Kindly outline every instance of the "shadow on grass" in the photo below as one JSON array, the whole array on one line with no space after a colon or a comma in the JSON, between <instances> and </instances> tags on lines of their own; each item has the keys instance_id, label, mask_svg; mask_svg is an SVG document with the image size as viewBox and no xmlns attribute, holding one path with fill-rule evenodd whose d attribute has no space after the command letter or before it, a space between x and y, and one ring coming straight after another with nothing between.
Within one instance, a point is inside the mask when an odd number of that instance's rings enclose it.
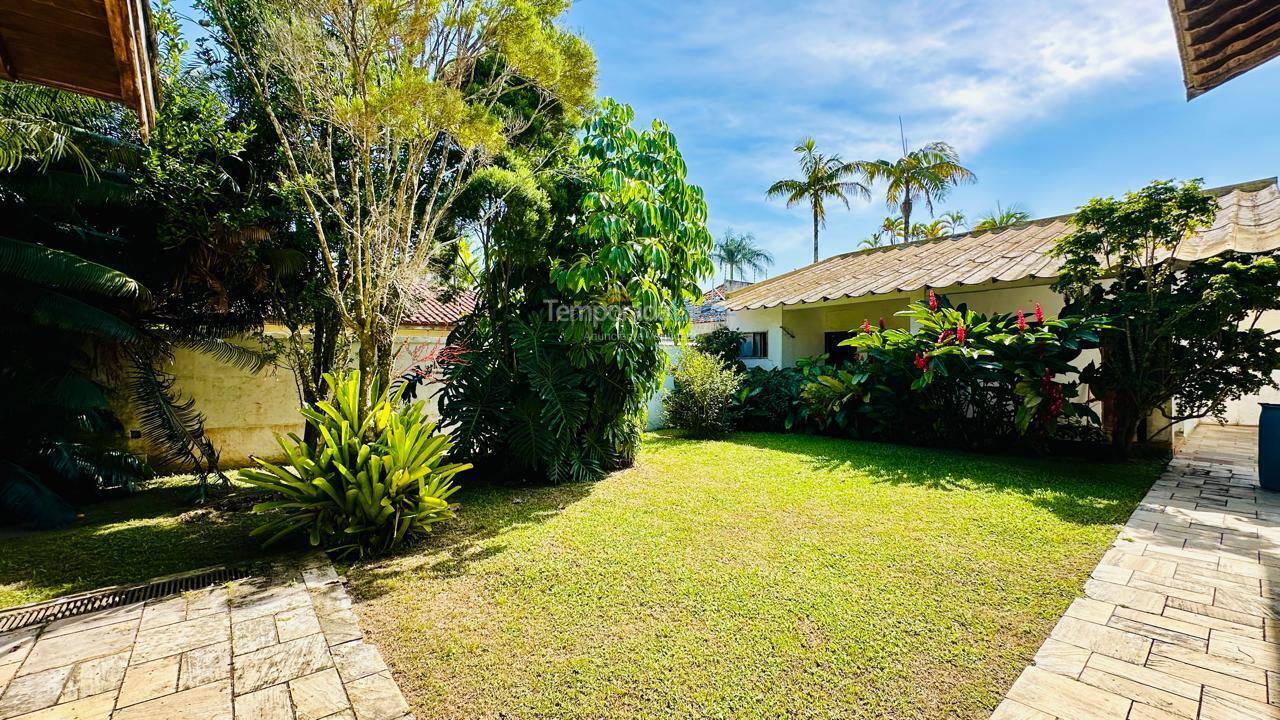
<instances>
[{"instance_id":1,"label":"shadow on grass","mask_svg":"<svg viewBox=\"0 0 1280 720\"><path fill-rule=\"evenodd\" d=\"M391 555L351 564L348 574L349 587L355 597L365 601L395 590L390 585L398 575L413 575L440 579L462 576L476 563L500 554L508 546L499 539L512 532L552 520L570 505L587 497L597 484L593 482L568 483L559 485L509 487L478 481L462 484L462 489L450 499L460 505L457 519L439 526L426 538Z\"/></svg>"},{"instance_id":2,"label":"shadow on grass","mask_svg":"<svg viewBox=\"0 0 1280 720\"><path fill-rule=\"evenodd\" d=\"M1164 461L1100 462L1074 458L997 455L798 434L736 433L721 441L741 446L792 454L813 472L861 477L877 483L919 487L944 493L959 490L1016 493L1067 522L1082 525L1123 524L1159 474ZM648 437L651 448L661 448L673 443L692 442L665 431Z\"/></svg>"},{"instance_id":3,"label":"shadow on grass","mask_svg":"<svg viewBox=\"0 0 1280 720\"><path fill-rule=\"evenodd\" d=\"M194 486L183 483L164 483L131 494L85 505L78 509L83 515L65 529L8 533L0 541L0 606L15 605L108 586L141 583L160 576L216 565L249 562L301 548L303 542L283 542L264 551L259 540L248 535L263 519L238 509L225 511L195 508L188 502ZM226 501L235 506L253 503L252 494L239 489L230 494L215 493L211 505Z\"/></svg>"}]
</instances>

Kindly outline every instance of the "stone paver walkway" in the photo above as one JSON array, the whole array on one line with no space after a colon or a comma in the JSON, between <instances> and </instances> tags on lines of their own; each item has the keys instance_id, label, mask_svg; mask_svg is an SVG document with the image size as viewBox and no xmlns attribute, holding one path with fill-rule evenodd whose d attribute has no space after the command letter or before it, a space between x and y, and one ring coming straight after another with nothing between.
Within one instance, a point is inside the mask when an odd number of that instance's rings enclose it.
<instances>
[{"instance_id":1,"label":"stone paver walkway","mask_svg":"<svg viewBox=\"0 0 1280 720\"><path fill-rule=\"evenodd\" d=\"M1280 493L1263 492L1258 486L1256 468L1257 437L1255 428L1207 426L1199 428L1151 489L1085 585L1085 597L1075 600L991 717L1003 720L1114 718L1138 720L1193 718L1204 720L1280 718Z\"/></svg>"},{"instance_id":2,"label":"stone paver walkway","mask_svg":"<svg viewBox=\"0 0 1280 720\"><path fill-rule=\"evenodd\" d=\"M327 559L317 554L295 562L281 563L264 576L241 580L217 587L73 617L0 635L0 720L241 720L395 720L408 717L409 708L376 648L364 642L345 589Z\"/></svg>"}]
</instances>

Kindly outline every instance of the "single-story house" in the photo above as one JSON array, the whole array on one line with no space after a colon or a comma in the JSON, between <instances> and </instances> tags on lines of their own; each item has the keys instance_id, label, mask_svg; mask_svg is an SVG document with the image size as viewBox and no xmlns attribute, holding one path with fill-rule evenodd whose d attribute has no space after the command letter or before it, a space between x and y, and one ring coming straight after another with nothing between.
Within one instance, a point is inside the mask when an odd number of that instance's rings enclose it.
<instances>
[{"instance_id":1,"label":"single-story house","mask_svg":"<svg viewBox=\"0 0 1280 720\"><path fill-rule=\"evenodd\" d=\"M299 410L301 399L293 372L285 360L254 374L222 363L202 353L178 349L172 363L163 369L175 376L175 389L181 397L194 399L196 409L205 416L205 431L218 451L223 467L235 467L249 464L250 456L277 457L281 454L274 435L302 431L303 423ZM395 338L395 355L392 368L392 379L420 373L431 374L439 350L446 344L449 333L460 319L474 310L476 299L474 293L464 292L449 302L444 302L428 283L420 282L413 286L414 302L407 308ZM428 384L417 393L418 398L426 401L429 416L438 416L432 387ZM268 340L288 337L288 328L276 323L268 323L264 330ZM132 430L128 411L121 411L126 430ZM133 437L134 451L145 453L141 440Z\"/></svg>"},{"instance_id":2,"label":"single-story house","mask_svg":"<svg viewBox=\"0 0 1280 720\"><path fill-rule=\"evenodd\" d=\"M793 365L797 359L828 352L836 355L849 350L838 345L867 320L875 325L882 317L888 327L907 328L907 320L894 314L932 290L981 313L1031 311L1037 301L1051 316L1061 311L1065 300L1051 289L1063 261L1047 254L1058 239L1073 231L1070 214L1030 221L995 231L961 233L943 238L861 250L838 255L733 292L727 298L728 326L747 334L742 356L748 366L776 367ZM1178 258L1192 262L1230 250L1255 253L1280 249L1280 191L1274 178L1214 189L1221 208L1212 227L1200 230L1180 247ZM1257 424L1259 400L1280 402L1280 393L1268 389L1261 397L1245 397L1232 404L1228 417L1235 424ZM1280 328L1280 314L1269 313L1263 323L1270 328Z\"/></svg>"}]
</instances>

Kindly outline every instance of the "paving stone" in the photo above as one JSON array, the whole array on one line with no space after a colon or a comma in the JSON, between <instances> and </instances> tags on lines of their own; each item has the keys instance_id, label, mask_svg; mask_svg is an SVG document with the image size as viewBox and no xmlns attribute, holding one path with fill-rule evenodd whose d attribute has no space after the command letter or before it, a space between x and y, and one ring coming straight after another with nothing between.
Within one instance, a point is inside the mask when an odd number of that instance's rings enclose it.
<instances>
[{"instance_id":1,"label":"paving stone","mask_svg":"<svg viewBox=\"0 0 1280 720\"><path fill-rule=\"evenodd\" d=\"M38 625L0 634L0 666L22 662L34 645L41 629Z\"/></svg>"},{"instance_id":2,"label":"paving stone","mask_svg":"<svg viewBox=\"0 0 1280 720\"><path fill-rule=\"evenodd\" d=\"M1194 718L1198 710L1198 695L1195 699L1182 696L1137 682L1133 680L1101 671L1087 666L1082 672L1080 678L1082 682L1157 709L1187 718Z\"/></svg>"},{"instance_id":3,"label":"paving stone","mask_svg":"<svg viewBox=\"0 0 1280 720\"><path fill-rule=\"evenodd\" d=\"M235 655L243 655L278 642L275 617L269 615L237 623L232 626L233 647Z\"/></svg>"},{"instance_id":4,"label":"paving stone","mask_svg":"<svg viewBox=\"0 0 1280 720\"><path fill-rule=\"evenodd\" d=\"M1157 593L1090 578L1085 585L1085 592L1088 597L1100 601L1154 613L1162 612L1165 602L1165 596Z\"/></svg>"},{"instance_id":5,"label":"paving stone","mask_svg":"<svg viewBox=\"0 0 1280 720\"><path fill-rule=\"evenodd\" d=\"M1153 640L1139 635L1070 617L1063 617L1051 633L1051 638L1120 659L1139 664L1145 662Z\"/></svg>"},{"instance_id":6,"label":"paving stone","mask_svg":"<svg viewBox=\"0 0 1280 720\"><path fill-rule=\"evenodd\" d=\"M113 720L233 720L233 708L230 681L221 681L157 698L116 711Z\"/></svg>"},{"instance_id":7,"label":"paving stone","mask_svg":"<svg viewBox=\"0 0 1280 720\"><path fill-rule=\"evenodd\" d=\"M1116 608L1115 605L1087 598L1076 598L1068 608L1065 615L1090 622L1105 625Z\"/></svg>"},{"instance_id":8,"label":"paving stone","mask_svg":"<svg viewBox=\"0 0 1280 720\"><path fill-rule=\"evenodd\" d=\"M187 619L186 612L187 603L185 597L179 595L170 597L155 599L147 602L142 616L141 629L150 629L185 621Z\"/></svg>"},{"instance_id":9,"label":"paving stone","mask_svg":"<svg viewBox=\"0 0 1280 720\"><path fill-rule=\"evenodd\" d=\"M302 575L303 581L307 588L317 588L327 584L340 582L336 571L331 564L327 562L316 566L306 567L302 568Z\"/></svg>"},{"instance_id":10,"label":"paving stone","mask_svg":"<svg viewBox=\"0 0 1280 720\"><path fill-rule=\"evenodd\" d=\"M1221 607L1187 601L1176 598L1169 598L1167 606L1168 607L1237 624L1254 627L1260 630L1263 628L1263 617Z\"/></svg>"},{"instance_id":11,"label":"paving stone","mask_svg":"<svg viewBox=\"0 0 1280 720\"><path fill-rule=\"evenodd\" d=\"M230 624L226 614L217 614L140 631L135 645L133 662L144 662L210 645L230 641Z\"/></svg>"},{"instance_id":12,"label":"paving stone","mask_svg":"<svg viewBox=\"0 0 1280 720\"><path fill-rule=\"evenodd\" d=\"M352 710L348 709L322 719L325 720L356 720L356 716ZM404 720L413 720L412 716L405 716Z\"/></svg>"},{"instance_id":13,"label":"paving stone","mask_svg":"<svg viewBox=\"0 0 1280 720\"><path fill-rule=\"evenodd\" d=\"M234 704L235 720L295 720L288 685L283 683L235 697Z\"/></svg>"},{"instance_id":14,"label":"paving stone","mask_svg":"<svg viewBox=\"0 0 1280 720\"><path fill-rule=\"evenodd\" d=\"M306 587L299 582L295 583L279 584L269 579L253 579L231 585L229 589L229 600L232 623L238 623L255 618L304 607L311 603Z\"/></svg>"},{"instance_id":15,"label":"paving stone","mask_svg":"<svg viewBox=\"0 0 1280 720\"><path fill-rule=\"evenodd\" d=\"M1254 666L1231 659L1160 642L1156 642L1152 649L1152 655L1171 659L1257 684L1266 684L1265 671ZM1150 667L1156 667L1150 658L1146 664Z\"/></svg>"},{"instance_id":16,"label":"paving stone","mask_svg":"<svg viewBox=\"0 0 1280 720\"><path fill-rule=\"evenodd\" d=\"M1232 695L1219 689L1206 687L1203 695L1199 716L1200 720L1268 720L1280 718L1280 707L1254 700Z\"/></svg>"},{"instance_id":17,"label":"paving stone","mask_svg":"<svg viewBox=\"0 0 1280 720\"><path fill-rule=\"evenodd\" d=\"M343 683L337 671L331 668L290 681L289 687L297 720L320 720L350 707Z\"/></svg>"},{"instance_id":18,"label":"paving stone","mask_svg":"<svg viewBox=\"0 0 1280 720\"><path fill-rule=\"evenodd\" d=\"M129 659L129 650L116 654L82 662L75 666L58 701L64 703L117 690L121 685Z\"/></svg>"},{"instance_id":19,"label":"paving stone","mask_svg":"<svg viewBox=\"0 0 1280 720\"><path fill-rule=\"evenodd\" d=\"M0 720L49 707L57 702L74 667L68 665L49 669L33 674L16 676L9 684L0 700Z\"/></svg>"},{"instance_id":20,"label":"paving stone","mask_svg":"<svg viewBox=\"0 0 1280 720\"><path fill-rule=\"evenodd\" d=\"M1135 703L1129 713L1128 720L1183 720L1180 716L1146 705L1139 703Z\"/></svg>"},{"instance_id":21,"label":"paving stone","mask_svg":"<svg viewBox=\"0 0 1280 720\"><path fill-rule=\"evenodd\" d=\"M1267 618L1280 619L1280 606L1275 601L1260 597L1219 589L1215 594L1212 604L1214 606L1261 618Z\"/></svg>"},{"instance_id":22,"label":"paving stone","mask_svg":"<svg viewBox=\"0 0 1280 720\"><path fill-rule=\"evenodd\" d=\"M1084 668L1087 660L1092 653L1089 649L1076 646L1055 639L1051 637L1044 642L1034 657L1034 665L1041 669L1070 677L1076 678Z\"/></svg>"},{"instance_id":23,"label":"paving stone","mask_svg":"<svg viewBox=\"0 0 1280 720\"><path fill-rule=\"evenodd\" d=\"M234 658L234 670L235 690L237 695L254 691L278 683L314 673L332 666L332 661L323 637L319 634L271 646Z\"/></svg>"},{"instance_id":24,"label":"paving stone","mask_svg":"<svg viewBox=\"0 0 1280 720\"><path fill-rule=\"evenodd\" d=\"M37 640L19 671L18 676L44 671L51 668L70 665L80 661L118 653L127 650L133 643L137 625L132 620L47 639L42 637Z\"/></svg>"},{"instance_id":25,"label":"paving stone","mask_svg":"<svg viewBox=\"0 0 1280 720\"><path fill-rule=\"evenodd\" d=\"M1125 718L1131 705L1130 700L1079 681L1032 667L1027 667L1008 692L1008 697L1027 706L1055 716L1084 720L1095 718ZM356 705L358 718L360 708Z\"/></svg>"},{"instance_id":26,"label":"paving stone","mask_svg":"<svg viewBox=\"0 0 1280 720\"><path fill-rule=\"evenodd\" d=\"M335 645L362 638L362 634L355 616L351 610L341 610L333 613L320 615L319 621L325 637L329 645Z\"/></svg>"},{"instance_id":27,"label":"paving stone","mask_svg":"<svg viewBox=\"0 0 1280 720\"><path fill-rule=\"evenodd\" d=\"M1280 668L1280 645L1259 640L1232 635L1224 631L1214 630L1210 636L1208 649L1211 654L1236 660L1265 669Z\"/></svg>"},{"instance_id":28,"label":"paving stone","mask_svg":"<svg viewBox=\"0 0 1280 720\"><path fill-rule=\"evenodd\" d=\"M0 665L0 696L2 696L9 683L16 674L20 666L17 662L4 665Z\"/></svg>"},{"instance_id":29,"label":"paving stone","mask_svg":"<svg viewBox=\"0 0 1280 720\"><path fill-rule=\"evenodd\" d=\"M67 634L116 624L127 621L136 621L140 619L143 611L143 606L140 602L131 605L108 609L55 621L47 625L41 634L41 639L47 639Z\"/></svg>"},{"instance_id":30,"label":"paving stone","mask_svg":"<svg viewBox=\"0 0 1280 720\"><path fill-rule=\"evenodd\" d=\"M195 591L187 594L187 619L194 619L208 615L218 613L227 612L229 607L228 600L228 592L225 585Z\"/></svg>"},{"instance_id":31,"label":"paving stone","mask_svg":"<svg viewBox=\"0 0 1280 720\"><path fill-rule=\"evenodd\" d=\"M320 621L309 602L306 606L281 612L274 615L274 621L276 626L278 639L281 643L321 632Z\"/></svg>"},{"instance_id":32,"label":"paving stone","mask_svg":"<svg viewBox=\"0 0 1280 720\"><path fill-rule=\"evenodd\" d=\"M1137 571L1159 576L1173 576L1177 569L1177 564L1172 561L1146 557L1122 552L1112 549L1105 554L1101 562L1107 565L1111 565L1132 571Z\"/></svg>"},{"instance_id":33,"label":"paving stone","mask_svg":"<svg viewBox=\"0 0 1280 720\"><path fill-rule=\"evenodd\" d=\"M118 707L125 707L176 692L180 668L180 655L173 655L168 657L148 662L131 664L127 670L121 688L118 703Z\"/></svg>"},{"instance_id":34,"label":"paving stone","mask_svg":"<svg viewBox=\"0 0 1280 720\"><path fill-rule=\"evenodd\" d=\"M362 641L354 641L330 647L330 651L337 669L343 680L348 682L378 672L386 671L387 667L380 653L376 647Z\"/></svg>"},{"instance_id":35,"label":"paving stone","mask_svg":"<svg viewBox=\"0 0 1280 720\"><path fill-rule=\"evenodd\" d=\"M231 642L223 642L186 652L181 655L178 690L183 690L230 678L231 672Z\"/></svg>"},{"instance_id":36,"label":"paving stone","mask_svg":"<svg viewBox=\"0 0 1280 720\"><path fill-rule=\"evenodd\" d=\"M19 716L16 720L109 720L112 714L115 697L115 692L106 692Z\"/></svg>"},{"instance_id":37,"label":"paving stone","mask_svg":"<svg viewBox=\"0 0 1280 720\"><path fill-rule=\"evenodd\" d=\"M1004 699L991 716L991 720L1055 720L1055 716L1035 709L1013 700Z\"/></svg>"},{"instance_id":38,"label":"paving stone","mask_svg":"<svg viewBox=\"0 0 1280 720\"><path fill-rule=\"evenodd\" d=\"M1213 587L1169 577L1165 578L1135 572L1128 584L1129 587L1156 593L1163 596L1181 598L1189 601L1210 604L1214 601L1215 591ZM1158 613L1159 611L1146 608L1136 608Z\"/></svg>"},{"instance_id":39,"label":"paving stone","mask_svg":"<svg viewBox=\"0 0 1280 720\"><path fill-rule=\"evenodd\" d=\"M1164 614L1158 615L1128 608L1118 608L1115 614L1116 618L1122 619L1201 639L1207 639L1209 635L1209 628L1204 625L1170 617L1168 607Z\"/></svg>"},{"instance_id":40,"label":"paving stone","mask_svg":"<svg viewBox=\"0 0 1280 720\"><path fill-rule=\"evenodd\" d=\"M357 720L396 720L404 716L410 709L401 692L388 671L367 676L351 682L346 685L348 695ZM1040 671L1044 675L1070 682L1075 682L1061 676ZM1035 669L1028 667L1028 672Z\"/></svg>"}]
</instances>

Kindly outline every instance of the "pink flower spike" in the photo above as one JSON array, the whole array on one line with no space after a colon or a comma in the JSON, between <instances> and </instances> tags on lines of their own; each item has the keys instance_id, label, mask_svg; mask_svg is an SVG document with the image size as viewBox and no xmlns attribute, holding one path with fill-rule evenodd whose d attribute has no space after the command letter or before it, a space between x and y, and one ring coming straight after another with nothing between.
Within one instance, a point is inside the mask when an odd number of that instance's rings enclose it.
<instances>
[{"instance_id":1,"label":"pink flower spike","mask_svg":"<svg viewBox=\"0 0 1280 720\"><path fill-rule=\"evenodd\" d=\"M1023 310L1019 309L1017 315L1017 327L1020 333L1026 331L1027 325Z\"/></svg>"},{"instance_id":2,"label":"pink flower spike","mask_svg":"<svg viewBox=\"0 0 1280 720\"><path fill-rule=\"evenodd\" d=\"M1038 301L1035 305L1035 317L1037 323L1044 323L1044 312L1041 305Z\"/></svg>"},{"instance_id":3,"label":"pink flower spike","mask_svg":"<svg viewBox=\"0 0 1280 720\"><path fill-rule=\"evenodd\" d=\"M865 319L861 327L862 332L868 334L871 332L871 328L869 320Z\"/></svg>"},{"instance_id":4,"label":"pink flower spike","mask_svg":"<svg viewBox=\"0 0 1280 720\"><path fill-rule=\"evenodd\" d=\"M886 325L884 317L880 317L878 323L879 328L882 332L886 329Z\"/></svg>"},{"instance_id":5,"label":"pink flower spike","mask_svg":"<svg viewBox=\"0 0 1280 720\"><path fill-rule=\"evenodd\" d=\"M956 334L957 342L960 344L964 344L966 337L966 329L962 323L957 326Z\"/></svg>"},{"instance_id":6,"label":"pink flower spike","mask_svg":"<svg viewBox=\"0 0 1280 720\"><path fill-rule=\"evenodd\" d=\"M928 293L928 302L931 312L936 312L938 309L938 302L937 297L934 291L930 290Z\"/></svg>"}]
</instances>

